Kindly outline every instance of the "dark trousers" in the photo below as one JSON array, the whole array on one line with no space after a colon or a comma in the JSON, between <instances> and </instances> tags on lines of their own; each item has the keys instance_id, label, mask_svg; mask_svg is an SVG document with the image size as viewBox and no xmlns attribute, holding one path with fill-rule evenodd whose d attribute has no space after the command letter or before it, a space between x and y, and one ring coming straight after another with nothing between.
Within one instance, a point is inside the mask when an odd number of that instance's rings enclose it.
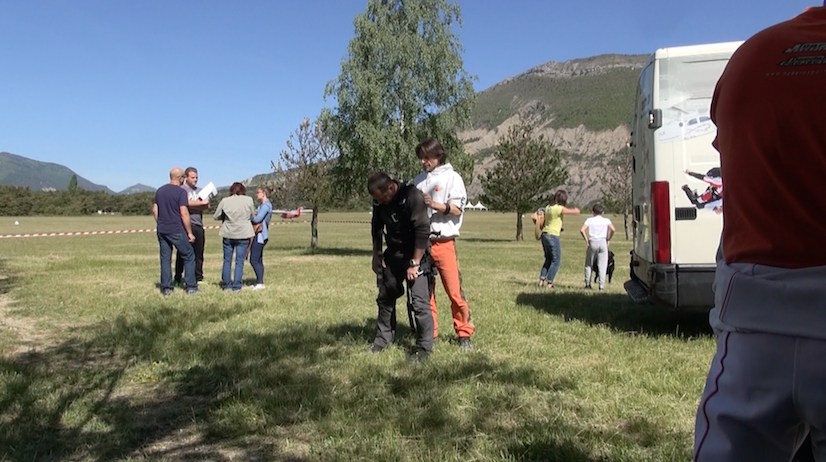
<instances>
[{"instance_id":1,"label":"dark trousers","mask_svg":"<svg viewBox=\"0 0 826 462\"><path fill-rule=\"evenodd\" d=\"M203 281L203 270L205 239L205 232L203 226L192 224L191 229L195 239L192 243L192 246L195 253L195 277L196 281ZM181 282L184 268L184 261L179 251L176 257L175 273L174 280L177 284Z\"/></svg>"},{"instance_id":2,"label":"dark trousers","mask_svg":"<svg viewBox=\"0 0 826 462\"><path fill-rule=\"evenodd\" d=\"M256 284L263 284L264 273L263 256L263 250L268 241L267 239L263 243L259 243L256 235L253 239L250 251L249 260L256 276Z\"/></svg>"},{"instance_id":3,"label":"dark trousers","mask_svg":"<svg viewBox=\"0 0 826 462\"><path fill-rule=\"evenodd\" d=\"M173 283L171 270L172 248L177 249L178 254L182 256L186 270L185 275L185 285L188 290L193 289L197 289L197 282L194 276L194 253L186 234L182 233L167 234L157 233L159 245L160 271L160 275L161 279L160 284L161 291L164 291L173 289Z\"/></svg>"},{"instance_id":4,"label":"dark trousers","mask_svg":"<svg viewBox=\"0 0 826 462\"><path fill-rule=\"evenodd\" d=\"M376 338L373 343L380 347L385 347L394 341L396 326L396 300L405 294L404 287L408 265L406 259L389 259L385 258L386 266L377 277L378 292L377 303L378 309ZM428 353L432 353L434 341L433 334L433 319L429 303L430 297L428 275L421 275L412 281L406 281L416 325L416 349Z\"/></svg>"}]
</instances>

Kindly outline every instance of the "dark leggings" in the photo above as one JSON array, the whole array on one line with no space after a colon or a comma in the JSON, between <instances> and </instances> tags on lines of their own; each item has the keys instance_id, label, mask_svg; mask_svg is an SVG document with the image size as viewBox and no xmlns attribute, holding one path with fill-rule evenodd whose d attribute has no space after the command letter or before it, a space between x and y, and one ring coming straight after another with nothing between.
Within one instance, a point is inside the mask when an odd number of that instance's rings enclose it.
<instances>
[{"instance_id":1,"label":"dark leggings","mask_svg":"<svg viewBox=\"0 0 826 462\"><path fill-rule=\"evenodd\" d=\"M263 284L264 273L263 256L263 250L268 240L265 240L264 243L259 243L256 238L254 238L250 252L249 260L256 276L256 284Z\"/></svg>"}]
</instances>

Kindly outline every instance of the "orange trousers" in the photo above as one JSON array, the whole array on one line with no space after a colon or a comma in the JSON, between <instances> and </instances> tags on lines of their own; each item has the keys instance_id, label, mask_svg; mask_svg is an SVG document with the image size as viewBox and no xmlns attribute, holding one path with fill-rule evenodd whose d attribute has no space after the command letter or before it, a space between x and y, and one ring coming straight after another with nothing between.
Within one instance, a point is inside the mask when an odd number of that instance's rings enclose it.
<instances>
[{"instance_id":1,"label":"orange trousers","mask_svg":"<svg viewBox=\"0 0 826 462\"><path fill-rule=\"evenodd\" d=\"M432 241L430 250L432 259L440 277L451 304L451 308L455 331L459 337L470 337L474 332L475 328L473 324L468 304L463 291L454 240ZM434 329L434 339L438 334L437 309L434 286L431 290L430 306L433 315Z\"/></svg>"}]
</instances>

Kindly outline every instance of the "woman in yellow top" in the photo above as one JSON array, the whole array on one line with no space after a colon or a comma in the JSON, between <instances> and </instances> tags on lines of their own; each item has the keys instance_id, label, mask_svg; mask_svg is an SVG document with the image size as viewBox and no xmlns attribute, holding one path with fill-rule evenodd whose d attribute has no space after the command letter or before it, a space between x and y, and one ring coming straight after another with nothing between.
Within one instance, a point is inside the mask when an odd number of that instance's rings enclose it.
<instances>
[{"instance_id":1,"label":"woman in yellow top","mask_svg":"<svg viewBox=\"0 0 826 462\"><path fill-rule=\"evenodd\" d=\"M545 260L540 273L539 287L546 287L553 288L553 282L561 263L561 249L559 237L562 229L563 219L563 215L579 215L581 211L577 208L568 208L564 206L567 204L567 192L563 190L559 190L554 195L554 200L553 204L546 207L545 212L545 225L542 229L541 240L545 257Z\"/></svg>"}]
</instances>

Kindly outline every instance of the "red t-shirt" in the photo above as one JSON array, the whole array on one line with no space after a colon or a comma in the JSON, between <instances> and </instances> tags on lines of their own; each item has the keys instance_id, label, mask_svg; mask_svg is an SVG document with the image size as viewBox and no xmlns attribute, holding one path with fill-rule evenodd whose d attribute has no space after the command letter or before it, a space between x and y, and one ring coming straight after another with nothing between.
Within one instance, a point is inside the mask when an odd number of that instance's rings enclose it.
<instances>
[{"instance_id":1,"label":"red t-shirt","mask_svg":"<svg viewBox=\"0 0 826 462\"><path fill-rule=\"evenodd\" d=\"M812 8L792 19L764 30L748 40L735 52L716 87L711 108L711 117L718 129L714 144L720 153L725 195L723 241L724 255L727 263L752 263L788 268L800 268L826 265L826 7Z\"/></svg>"}]
</instances>

